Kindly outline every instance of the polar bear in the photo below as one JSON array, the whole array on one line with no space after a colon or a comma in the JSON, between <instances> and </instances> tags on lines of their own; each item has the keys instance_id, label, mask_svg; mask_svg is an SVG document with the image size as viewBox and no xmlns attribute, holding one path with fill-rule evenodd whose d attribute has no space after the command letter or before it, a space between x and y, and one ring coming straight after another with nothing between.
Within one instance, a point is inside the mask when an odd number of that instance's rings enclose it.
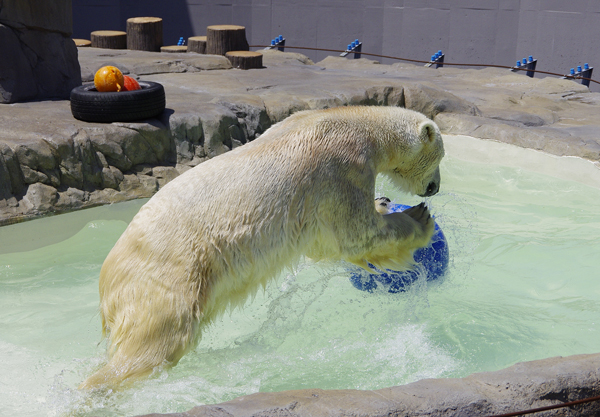
<instances>
[{"instance_id":1,"label":"polar bear","mask_svg":"<svg viewBox=\"0 0 600 417\"><path fill-rule=\"evenodd\" d=\"M413 250L427 245L434 231L434 223L424 203L400 213L380 214L373 205L377 173L387 174L403 191L429 197L438 191L440 184L439 164L444 154L441 133L435 123L419 113L402 108L357 106L298 112L271 127L258 139L205 162L177 177L158 192L142 207L108 255L100 271L100 306L103 334L108 337L108 363L82 383L80 388L119 388L123 382L148 375L157 367L174 365L200 340L201 329L229 308L239 306L285 267L297 262L303 254L314 260L346 260L367 269L370 263L380 268L403 269L411 263Z\"/></svg>"}]
</instances>

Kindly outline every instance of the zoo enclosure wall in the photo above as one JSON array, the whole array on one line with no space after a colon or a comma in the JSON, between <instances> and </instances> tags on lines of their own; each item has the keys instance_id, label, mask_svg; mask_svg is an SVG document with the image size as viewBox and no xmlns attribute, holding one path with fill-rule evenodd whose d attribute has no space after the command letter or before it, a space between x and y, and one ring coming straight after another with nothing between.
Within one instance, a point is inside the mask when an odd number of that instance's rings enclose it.
<instances>
[{"instance_id":1,"label":"zoo enclosure wall","mask_svg":"<svg viewBox=\"0 0 600 417\"><path fill-rule=\"evenodd\" d=\"M587 62L593 67L600 67L600 2L584 0L561 1L555 0L268 0L73 0L73 37L89 39L90 32L97 30L124 30L129 17L154 16L163 18L164 45L175 45L181 37L206 35L206 26L218 24L235 24L245 26L248 40L251 45L268 45L275 36L282 35L286 38L286 45L342 50L357 37L363 43L362 51L376 54L426 60L439 49L445 53L447 62L464 62L478 64L513 65L517 60L531 55L538 60L537 70L568 74L569 70ZM333 53L329 52L293 50L304 53L316 62ZM600 91L600 86L591 84L591 91ZM396 61L384 58L382 63L390 64Z\"/></svg>"}]
</instances>

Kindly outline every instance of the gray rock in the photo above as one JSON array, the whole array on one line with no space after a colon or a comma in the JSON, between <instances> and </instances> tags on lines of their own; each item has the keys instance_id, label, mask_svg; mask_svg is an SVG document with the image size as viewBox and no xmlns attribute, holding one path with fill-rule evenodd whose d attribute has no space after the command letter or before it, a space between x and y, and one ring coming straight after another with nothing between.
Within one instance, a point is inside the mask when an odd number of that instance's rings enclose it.
<instances>
[{"instance_id":1,"label":"gray rock","mask_svg":"<svg viewBox=\"0 0 600 417\"><path fill-rule=\"evenodd\" d=\"M89 198L88 202L89 206L94 206L112 204L126 201L137 198L137 196L129 196L125 193L111 188L107 188L99 190L95 190L89 194Z\"/></svg>"},{"instance_id":2,"label":"gray rock","mask_svg":"<svg viewBox=\"0 0 600 417\"><path fill-rule=\"evenodd\" d=\"M404 101L405 107L422 113L428 117L433 119L438 113L458 113L472 115L479 115L480 111L475 105L453 94L446 91L437 89L420 84L406 85L404 91Z\"/></svg>"},{"instance_id":3,"label":"gray rock","mask_svg":"<svg viewBox=\"0 0 600 417\"><path fill-rule=\"evenodd\" d=\"M281 121L290 115L296 112L309 109L309 104L296 95L291 95L283 91L266 91L266 92L259 94L264 103L268 117L274 123Z\"/></svg>"},{"instance_id":4,"label":"gray rock","mask_svg":"<svg viewBox=\"0 0 600 417\"><path fill-rule=\"evenodd\" d=\"M21 165L21 171L23 175L24 180L26 184L33 184L39 182L46 184L50 184L49 177L42 172L37 171L32 169L25 165Z\"/></svg>"},{"instance_id":5,"label":"gray rock","mask_svg":"<svg viewBox=\"0 0 600 417\"><path fill-rule=\"evenodd\" d=\"M183 163L191 161L196 156L204 156L204 140L201 120L199 114L175 114L169 118L169 127L174 144L176 155L176 159L177 163Z\"/></svg>"},{"instance_id":6,"label":"gray rock","mask_svg":"<svg viewBox=\"0 0 600 417\"><path fill-rule=\"evenodd\" d=\"M119 190L127 195L129 199L151 197L158 189L158 180L153 177L145 175L141 175L125 174L119 184Z\"/></svg>"},{"instance_id":7,"label":"gray rock","mask_svg":"<svg viewBox=\"0 0 600 417\"><path fill-rule=\"evenodd\" d=\"M204 154L210 158L217 156L232 149L231 133L232 133L231 127L239 124L237 117L232 111L223 107L213 107L199 112L202 123L204 142Z\"/></svg>"},{"instance_id":8,"label":"gray rock","mask_svg":"<svg viewBox=\"0 0 600 417\"><path fill-rule=\"evenodd\" d=\"M123 181L124 177L123 173L115 167L111 166L103 168L101 173L102 179L102 186L105 188L110 188L118 190L120 187L120 183Z\"/></svg>"},{"instance_id":9,"label":"gray rock","mask_svg":"<svg viewBox=\"0 0 600 417\"><path fill-rule=\"evenodd\" d=\"M112 125L109 125L105 128L99 128L95 127L86 130L89 135L89 138L95 150L103 155L107 163L117 168L122 171L128 171L134 165L124 152L123 149L125 140L128 140L130 152L133 149L131 137L134 133L127 129Z\"/></svg>"},{"instance_id":10,"label":"gray rock","mask_svg":"<svg viewBox=\"0 0 600 417\"><path fill-rule=\"evenodd\" d=\"M52 0L31 6L29 2L14 0L4 0L0 9L0 56L11 58L0 60L0 103L12 103L25 100L49 98L68 98L71 90L82 83L76 47L71 38L72 17L70 1Z\"/></svg>"},{"instance_id":11,"label":"gray rock","mask_svg":"<svg viewBox=\"0 0 600 417\"><path fill-rule=\"evenodd\" d=\"M165 166L158 166L152 168L152 176L156 178L158 182L159 188L161 188L169 182L181 174L175 167Z\"/></svg>"},{"instance_id":12,"label":"gray rock","mask_svg":"<svg viewBox=\"0 0 600 417\"><path fill-rule=\"evenodd\" d=\"M21 43L15 31L7 26L0 24L0 55L4 57L11 57L11 59L4 59L0 60L0 103L11 103L33 98L37 96L37 87L36 83L30 81L35 79L33 73L30 63L22 49ZM24 81L29 79L29 82Z\"/></svg>"},{"instance_id":13,"label":"gray rock","mask_svg":"<svg viewBox=\"0 0 600 417\"><path fill-rule=\"evenodd\" d=\"M314 62L306 56L300 53L288 52L282 52L276 49L269 49L265 50L261 50L263 57L263 64L265 67L278 66L301 65L314 65Z\"/></svg>"},{"instance_id":14,"label":"gray rock","mask_svg":"<svg viewBox=\"0 0 600 417\"><path fill-rule=\"evenodd\" d=\"M88 202L89 198L89 193L79 189L71 187L69 187L66 191L58 193L58 198L55 204L56 208L60 211L69 211L81 208Z\"/></svg>"},{"instance_id":15,"label":"gray rock","mask_svg":"<svg viewBox=\"0 0 600 417\"><path fill-rule=\"evenodd\" d=\"M56 202L58 201L58 194L56 188L42 183L37 183L29 185L29 186L23 200L24 204L32 209L36 215L54 211Z\"/></svg>"},{"instance_id":16,"label":"gray rock","mask_svg":"<svg viewBox=\"0 0 600 417\"><path fill-rule=\"evenodd\" d=\"M213 102L230 110L237 117L238 125L231 125L231 137L243 144L256 138L271 126L271 121L269 117L264 103L260 97L246 94L247 95L228 95L212 101Z\"/></svg>"},{"instance_id":17,"label":"gray rock","mask_svg":"<svg viewBox=\"0 0 600 417\"><path fill-rule=\"evenodd\" d=\"M20 195L25 185L25 180L21 171L18 159L11 148L5 143L0 143L0 157L3 168L0 172L0 183L2 183L4 189L9 190L11 194L16 196Z\"/></svg>"},{"instance_id":18,"label":"gray rock","mask_svg":"<svg viewBox=\"0 0 600 417\"><path fill-rule=\"evenodd\" d=\"M115 133L126 157L133 165L144 164L142 163L156 164L163 161L170 156L171 148L171 136L166 128L158 120L150 120L146 123L114 123L114 127L120 127L129 131L121 130Z\"/></svg>"},{"instance_id":19,"label":"gray rock","mask_svg":"<svg viewBox=\"0 0 600 417\"><path fill-rule=\"evenodd\" d=\"M36 170L48 170L53 169L58 165L55 156L55 151L47 141L43 140L33 140L26 143L17 145L14 151L18 159L20 164Z\"/></svg>"}]
</instances>

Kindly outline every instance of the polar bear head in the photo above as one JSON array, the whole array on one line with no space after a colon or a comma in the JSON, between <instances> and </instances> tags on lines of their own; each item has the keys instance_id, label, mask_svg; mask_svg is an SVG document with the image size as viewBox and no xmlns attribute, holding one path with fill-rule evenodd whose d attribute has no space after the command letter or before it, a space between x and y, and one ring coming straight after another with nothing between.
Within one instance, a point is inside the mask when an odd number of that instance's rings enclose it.
<instances>
[{"instance_id":1,"label":"polar bear head","mask_svg":"<svg viewBox=\"0 0 600 417\"><path fill-rule=\"evenodd\" d=\"M437 193L440 187L440 176L439 165L444 155L444 149L441 134L437 125L421 113L401 108L389 108L389 112L385 116L384 120L380 121L383 131L381 147L385 150L384 162L380 168L380 172L386 175L400 188L407 192L424 197L431 196Z\"/></svg>"}]
</instances>

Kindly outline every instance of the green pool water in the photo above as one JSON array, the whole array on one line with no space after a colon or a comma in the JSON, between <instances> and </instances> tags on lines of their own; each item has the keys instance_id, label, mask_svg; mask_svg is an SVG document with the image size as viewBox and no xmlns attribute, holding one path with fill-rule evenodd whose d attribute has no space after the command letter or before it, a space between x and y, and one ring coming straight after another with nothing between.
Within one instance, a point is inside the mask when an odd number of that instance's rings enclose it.
<instances>
[{"instance_id":1,"label":"green pool water","mask_svg":"<svg viewBox=\"0 0 600 417\"><path fill-rule=\"evenodd\" d=\"M451 258L448 273L441 282L418 281L406 293L362 292L351 286L344 265L302 263L296 271L287 271L243 307L228 314L206 331L197 349L183 358L179 365L123 392L106 396L91 396L76 389L77 385L105 360L98 311L98 274L104 258L144 201L135 201L27 222L0 228L0 414L18 416L57 416L65 414L107 416L184 411L198 404L223 402L253 392L308 388L341 389L375 389L430 378L462 377L475 372L497 370L521 361L600 351L600 285L600 171L594 164L574 158L560 158L503 144L464 137L447 137L440 194L426 200L447 237ZM404 204L415 204L422 200L396 192L385 180L378 181L378 193Z\"/></svg>"}]
</instances>

